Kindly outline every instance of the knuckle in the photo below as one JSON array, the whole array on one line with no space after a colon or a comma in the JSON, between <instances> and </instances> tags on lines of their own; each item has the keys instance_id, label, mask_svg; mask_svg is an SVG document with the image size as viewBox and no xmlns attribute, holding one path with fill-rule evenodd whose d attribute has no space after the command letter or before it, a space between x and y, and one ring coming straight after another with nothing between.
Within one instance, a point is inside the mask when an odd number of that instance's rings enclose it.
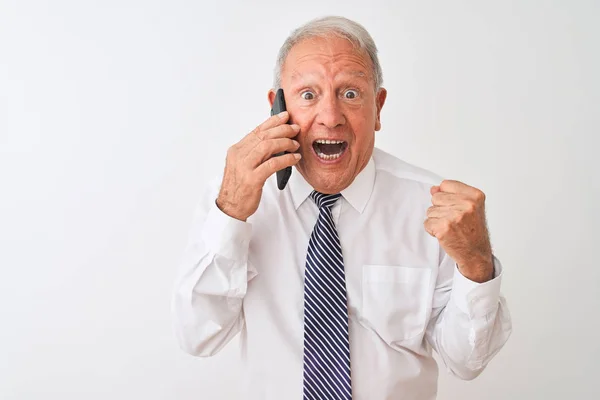
<instances>
[{"instance_id":1,"label":"knuckle","mask_svg":"<svg viewBox=\"0 0 600 400\"><path fill-rule=\"evenodd\" d=\"M299 134L301 129L298 125L287 125L287 130L289 133L290 137L293 137Z\"/></svg>"},{"instance_id":2,"label":"knuckle","mask_svg":"<svg viewBox=\"0 0 600 400\"><path fill-rule=\"evenodd\" d=\"M431 231L429 221L427 218L423 223L424 228L427 232L431 234Z\"/></svg>"},{"instance_id":3,"label":"knuckle","mask_svg":"<svg viewBox=\"0 0 600 400\"><path fill-rule=\"evenodd\" d=\"M277 168L277 159L278 158L274 157L269 159L266 161L267 166L269 170L273 170Z\"/></svg>"},{"instance_id":4,"label":"knuckle","mask_svg":"<svg viewBox=\"0 0 600 400\"><path fill-rule=\"evenodd\" d=\"M264 133L263 132L260 128L261 127L256 127L256 128L252 130L250 134L259 140L263 140Z\"/></svg>"},{"instance_id":5,"label":"knuckle","mask_svg":"<svg viewBox=\"0 0 600 400\"><path fill-rule=\"evenodd\" d=\"M440 230L441 234L445 235L446 234L450 231L451 227L451 222L448 220L444 220L441 225Z\"/></svg>"},{"instance_id":6,"label":"knuckle","mask_svg":"<svg viewBox=\"0 0 600 400\"><path fill-rule=\"evenodd\" d=\"M237 153L237 145L232 145L234 146L229 147L226 154L227 160L229 160L234 159Z\"/></svg>"},{"instance_id":7,"label":"knuckle","mask_svg":"<svg viewBox=\"0 0 600 400\"><path fill-rule=\"evenodd\" d=\"M269 143L266 141L262 141L257 144L256 149L261 153L265 153L268 149Z\"/></svg>"},{"instance_id":8,"label":"knuckle","mask_svg":"<svg viewBox=\"0 0 600 400\"><path fill-rule=\"evenodd\" d=\"M469 201L469 202L466 203L466 212L469 213L474 213L476 209L476 206L474 202Z\"/></svg>"},{"instance_id":9,"label":"knuckle","mask_svg":"<svg viewBox=\"0 0 600 400\"><path fill-rule=\"evenodd\" d=\"M485 193L482 191L478 189L476 189L475 196L476 200L480 202L481 202L485 201L486 197Z\"/></svg>"},{"instance_id":10,"label":"knuckle","mask_svg":"<svg viewBox=\"0 0 600 400\"><path fill-rule=\"evenodd\" d=\"M263 154L268 155L272 155L276 153L278 149L278 142L273 140L269 140L267 141L263 141L262 150Z\"/></svg>"},{"instance_id":11,"label":"knuckle","mask_svg":"<svg viewBox=\"0 0 600 400\"><path fill-rule=\"evenodd\" d=\"M294 150L298 149L300 145L299 144L298 142L292 139L287 139L286 143L287 147Z\"/></svg>"}]
</instances>

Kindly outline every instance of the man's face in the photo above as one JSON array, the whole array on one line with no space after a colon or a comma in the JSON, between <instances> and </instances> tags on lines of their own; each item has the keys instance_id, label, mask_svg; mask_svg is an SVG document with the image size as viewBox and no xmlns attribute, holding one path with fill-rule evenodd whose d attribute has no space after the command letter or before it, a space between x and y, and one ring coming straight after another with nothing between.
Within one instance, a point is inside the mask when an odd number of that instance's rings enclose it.
<instances>
[{"instance_id":1,"label":"man's face","mask_svg":"<svg viewBox=\"0 0 600 400\"><path fill-rule=\"evenodd\" d=\"M306 180L317 190L323 193L338 193L350 185L354 179L367 164L372 154L374 145L374 132L380 129L380 111L385 101L386 91L382 88L377 95L374 89L374 79L372 71L372 63L367 53L358 52L348 40L332 36L328 38L309 38L295 45L288 54L281 72L281 83L291 123L299 125L301 129L296 139L300 144L299 152L303 155L296 167ZM276 94L269 91L269 100L272 105Z\"/></svg>"}]
</instances>

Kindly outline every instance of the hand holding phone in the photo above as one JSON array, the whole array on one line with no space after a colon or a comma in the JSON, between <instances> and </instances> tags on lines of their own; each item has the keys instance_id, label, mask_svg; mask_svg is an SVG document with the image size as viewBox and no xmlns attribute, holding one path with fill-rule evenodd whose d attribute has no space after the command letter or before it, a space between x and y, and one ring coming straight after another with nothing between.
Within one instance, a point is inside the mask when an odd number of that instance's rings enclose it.
<instances>
[{"instance_id":1,"label":"hand holding phone","mask_svg":"<svg viewBox=\"0 0 600 400\"><path fill-rule=\"evenodd\" d=\"M281 190L289 178L291 167L300 160L301 156L297 151L300 144L294 140L301 128L297 125L288 123L290 115L284 112L283 115L277 114L270 117L250 132L241 140L228 149L225 168L216 205L220 210L231 217L244 221L258 210L264 184L269 177L278 172L278 185ZM281 106L277 105L273 110L273 114ZM283 99L282 93L279 98Z\"/></svg>"}]
</instances>

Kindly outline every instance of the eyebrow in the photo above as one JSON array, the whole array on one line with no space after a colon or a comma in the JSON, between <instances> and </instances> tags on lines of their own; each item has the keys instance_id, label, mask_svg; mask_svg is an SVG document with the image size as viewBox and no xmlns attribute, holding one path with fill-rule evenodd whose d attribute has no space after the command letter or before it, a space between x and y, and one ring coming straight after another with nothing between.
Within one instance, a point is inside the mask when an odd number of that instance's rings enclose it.
<instances>
[{"instance_id":1,"label":"eyebrow","mask_svg":"<svg viewBox=\"0 0 600 400\"><path fill-rule=\"evenodd\" d=\"M363 71L357 70L352 70L348 73L354 76L362 77L366 78L367 76Z\"/></svg>"}]
</instances>

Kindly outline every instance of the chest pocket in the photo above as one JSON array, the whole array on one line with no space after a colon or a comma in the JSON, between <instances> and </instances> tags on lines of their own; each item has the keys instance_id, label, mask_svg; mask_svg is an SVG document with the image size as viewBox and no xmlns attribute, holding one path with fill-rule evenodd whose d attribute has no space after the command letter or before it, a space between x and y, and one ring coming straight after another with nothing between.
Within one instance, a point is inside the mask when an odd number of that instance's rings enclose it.
<instances>
[{"instance_id":1,"label":"chest pocket","mask_svg":"<svg viewBox=\"0 0 600 400\"><path fill-rule=\"evenodd\" d=\"M401 266L375 265L364 265L362 272L362 310L363 324L372 329L389 344L414 339L421 336L425 330L431 304L431 282L432 270L428 268L416 268Z\"/></svg>"}]
</instances>

